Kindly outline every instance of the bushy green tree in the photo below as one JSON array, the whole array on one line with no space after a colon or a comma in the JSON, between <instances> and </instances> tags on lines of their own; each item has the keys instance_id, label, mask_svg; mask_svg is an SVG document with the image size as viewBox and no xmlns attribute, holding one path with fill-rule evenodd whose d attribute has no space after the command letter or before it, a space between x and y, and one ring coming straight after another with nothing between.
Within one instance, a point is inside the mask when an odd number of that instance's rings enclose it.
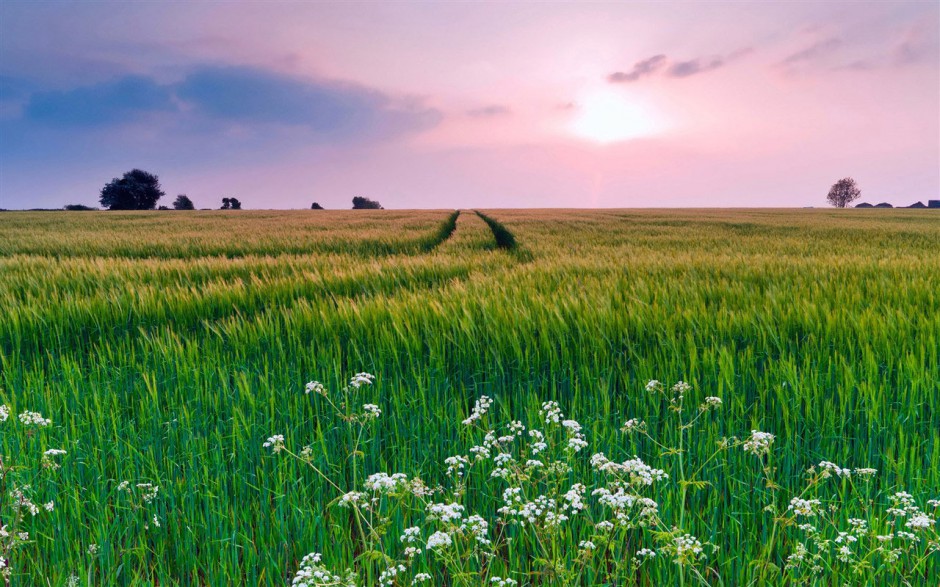
<instances>
[{"instance_id":1,"label":"bushy green tree","mask_svg":"<svg viewBox=\"0 0 940 587\"><path fill-rule=\"evenodd\" d=\"M357 196L352 199L353 206L352 209L384 209L379 202L372 200L368 198Z\"/></svg>"},{"instance_id":2,"label":"bushy green tree","mask_svg":"<svg viewBox=\"0 0 940 587\"><path fill-rule=\"evenodd\" d=\"M158 177L154 174L138 169L134 169L124 174L122 178L115 178L103 187L100 193L100 204L110 210L151 210L155 208L158 200L166 194L161 189Z\"/></svg>"},{"instance_id":3,"label":"bushy green tree","mask_svg":"<svg viewBox=\"0 0 940 587\"><path fill-rule=\"evenodd\" d=\"M176 210L195 210L194 204L190 198L185 194L179 194L173 203L173 208Z\"/></svg>"}]
</instances>

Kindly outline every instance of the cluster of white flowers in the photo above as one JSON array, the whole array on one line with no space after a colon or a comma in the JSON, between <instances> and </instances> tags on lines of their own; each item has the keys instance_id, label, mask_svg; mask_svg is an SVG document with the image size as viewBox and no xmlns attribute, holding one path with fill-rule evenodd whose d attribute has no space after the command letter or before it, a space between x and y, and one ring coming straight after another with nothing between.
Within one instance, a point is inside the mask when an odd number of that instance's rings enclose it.
<instances>
[{"instance_id":1,"label":"cluster of white flowers","mask_svg":"<svg viewBox=\"0 0 940 587\"><path fill-rule=\"evenodd\" d=\"M492 404L492 400L490 397L483 395L477 400L471 413L467 418L462 421L462 424L466 425L470 425L479 420L486 414Z\"/></svg>"},{"instance_id":2,"label":"cluster of white flowers","mask_svg":"<svg viewBox=\"0 0 940 587\"><path fill-rule=\"evenodd\" d=\"M560 423L564 417L559 405L556 401L547 401L542 404L543 415L546 422L553 423Z\"/></svg>"},{"instance_id":3,"label":"cluster of white flowers","mask_svg":"<svg viewBox=\"0 0 940 587\"><path fill-rule=\"evenodd\" d=\"M312 553L305 556L301 561L300 566L291 583L292 587L323 587L327 586L348 587L356 587L356 582L355 577L351 572L347 571L346 575L342 576L329 571L321 564L322 556L318 553Z\"/></svg>"},{"instance_id":4,"label":"cluster of white flowers","mask_svg":"<svg viewBox=\"0 0 940 587\"><path fill-rule=\"evenodd\" d=\"M751 435L743 444L743 449L747 452L759 456L768 454L775 438L773 434L756 430L752 430Z\"/></svg>"},{"instance_id":5,"label":"cluster of white flowers","mask_svg":"<svg viewBox=\"0 0 940 587\"><path fill-rule=\"evenodd\" d=\"M488 523L484 518L478 515L471 515L460 525L460 531L471 534L478 543L488 546L491 542L488 537Z\"/></svg>"},{"instance_id":6,"label":"cluster of white flowers","mask_svg":"<svg viewBox=\"0 0 940 587\"><path fill-rule=\"evenodd\" d=\"M628 433L641 432L646 430L646 424L642 420L635 418L631 418L624 423L621 429L621 431Z\"/></svg>"},{"instance_id":7,"label":"cluster of white flowers","mask_svg":"<svg viewBox=\"0 0 940 587\"><path fill-rule=\"evenodd\" d=\"M378 405L374 404L364 404L363 407L364 413L364 417L366 420L373 419L378 419L381 415L382 412Z\"/></svg>"},{"instance_id":8,"label":"cluster of white flowers","mask_svg":"<svg viewBox=\"0 0 940 587\"><path fill-rule=\"evenodd\" d=\"M340 507L348 508L349 507L353 508L358 507L365 503L366 503L367 497L365 493L356 491L350 491L340 497L337 503Z\"/></svg>"},{"instance_id":9,"label":"cluster of white flowers","mask_svg":"<svg viewBox=\"0 0 940 587\"><path fill-rule=\"evenodd\" d=\"M429 538L426 544L426 550L439 551L447 548L451 546L453 542L451 536L445 532L438 531L432 534Z\"/></svg>"},{"instance_id":10,"label":"cluster of white flowers","mask_svg":"<svg viewBox=\"0 0 940 587\"><path fill-rule=\"evenodd\" d=\"M370 490L379 493L388 493L407 488L409 484L407 475L403 473L396 473L392 475L382 472L370 475L365 482L365 487Z\"/></svg>"},{"instance_id":11,"label":"cluster of white flowers","mask_svg":"<svg viewBox=\"0 0 940 587\"><path fill-rule=\"evenodd\" d=\"M353 389L358 389L365 385L372 385L375 379L375 376L368 373L362 372L356 374L351 378L349 383L349 387Z\"/></svg>"},{"instance_id":12,"label":"cluster of white flowers","mask_svg":"<svg viewBox=\"0 0 940 587\"><path fill-rule=\"evenodd\" d=\"M392 565L380 574L379 579L380 584L384 587L391 587L396 582L396 578L400 575L404 575L407 571L407 569L404 565L401 564L397 565Z\"/></svg>"},{"instance_id":13,"label":"cluster of white flowers","mask_svg":"<svg viewBox=\"0 0 940 587\"><path fill-rule=\"evenodd\" d=\"M25 411L20 413L18 417L21 423L28 426L45 427L51 425L51 420L43 417L40 412Z\"/></svg>"},{"instance_id":14,"label":"cluster of white flowers","mask_svg":"<svg viewBox=\"0 0 940 587\"><path fill-rule=\"evenodd\" d=\"M822 461L818 464L818 468L822 471L820 473L822 478L829 478L834 475L840 477L851 477L851 470L847 468L841 468L837 465L828 461Z\"/></svg>"},{"instance_id":15,"label":"cluster of white flowers","mask_svg":"<svg viewBox=\"0 0 940 587\"><path fill-rule=\"evenodd\" d=\"M455 455L445 459L445 463L447 466L447 474L450 475L456 474L459 478L463 476L465 467L468 465L469 461L464 455ZM488 455L488 450L486 454Z\"/></svg>"},{"instance_id":16,"label":"cluster of white flowers","mask_svg":"<svg viewBox=\"0 0 940 587\"><path fill-rule=\"evenodd\" d=\"M459 521L463 516L464 506L455 502L451 503L431 503L426 506L427 516L428 520L438 520L445 523L451 523Z\"/></svg>"},{"instance_id":17,"label":"cluster of white flowers","mask_svg":"<svg viewBox=\"0 0 940 587\"><path fill-rule=\"evenodd\" d=\"M513 579L509 578L504 578L496 576L490 579L490 583L492 587L514 587L518 585L517 581Z\"/></svg>"},{"instance_id":18,"label":"cluster of white flowers","mask_svg":"<svg viewBox=\"0 0 940 587\"><path fill-rule=\"evenodd\" d=\"M654 468L646 464L638 456L620 463L609 460L603 453L595 453L590 460L591 466L598 471L620 475L626 474L631 485L651 486L654 482L669 478L664 470Z\"/></svg>"},{"instance_id":19,"label":"cluster of white flowers","mask_svg":"<svg viewBox=\"0 0 940 587\"><path fill-rule=\"evenodd\" d=\"M324 385L318 381L309 381L305 386L305 393L308 394L312 393L316 393L320 395L326 395L327 391Z\"/></svg>"},{"instance_id":20,"label":"cluster of white flowers","mask_svg":"<svg viewBox=\"0 0 940 587\"><path fill-rule=\"evenodd\" d=\"M816 515L821 505L821 501L817 499L804 499L797 497L792 498L788 507L788 510L793 511L795 515L811 517Z\"/></svg>"},{"instance_id":21,"label":"cluster of white flowers","mask_svg":"<svg viewBox=\"0 0 940 587\"><path fill-rule=\"evenodd\" d=\"M701 542L695 537L689 534L685 534L674 537L670 550L670 554L674 555L674 563L681 565L694 563L698 558L706 556Z\"/></svg>"},{"instance_id":22,"label":"cluster of white flowers","mask_svg":"<svg viewBox=\"0 0 940 587\"><path fill-rule=\"evenodd\" d=\"M67 454L66 450L58 449L49 449L43 452L41 460L41 465L44 469L53 470L58 470L60 467L59 463L55 460L56 457L63 456Z\"/></svg>"},{"instance_id":23,"label":"cluster of white flowers","mask_svg":"<svg viewBox=\"0 0 940 587\"><path fill-rule=\"evenodd\" d=\"M703 411L720 408L723 403L721 397L710 396L705 398L699 409Z\"/></svg>"},{"instance_id":24,"label":"cluster of white flowers","mask_svg":"<svg viewBox=\"0 0 940 587\"><path fill-rule=\"evenodd\" d=\"M285 439L283 435L278 434L270 436L262 445L263 448L270 448L274 453L278 453L285 448Z\"/></svg>"},{"instance_id":25,"label":"cluster of white flowers","mask_svg":"<svg viewBox=\"0 0 940 587\"><path fill-rule=\"evenodd\" d=\"M0 423L4 422L9 418L10 412L10 408L6 405L0 405Z\"/></svg>"}]
</instances>

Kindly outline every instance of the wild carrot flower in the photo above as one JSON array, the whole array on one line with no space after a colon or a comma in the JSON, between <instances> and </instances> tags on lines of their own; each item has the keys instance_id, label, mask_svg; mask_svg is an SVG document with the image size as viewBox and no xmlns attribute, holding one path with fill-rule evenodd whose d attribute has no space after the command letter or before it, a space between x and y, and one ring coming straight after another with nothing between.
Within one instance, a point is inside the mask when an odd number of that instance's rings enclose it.
<instances>
[{"instance_id":1,"label":"wild carrot flower","mask_svg":"<svg viewBox=\"0 0 940 587\"><path fill-rule=\"evenodd\" d=\"M372 385L375 379L375 376L368 373L362 372L363 373L358 373L351 378L349 383L349 387L354 389L358 389L364 385Z\"/></svg>"},{"instance_id":2,"label":"wild carrot flower","mask_svg":"<svg viewBox=\"0 0 940 587\"><path fill-rule=\"evenodd\" d=\"M323 384L317 381L309 381L305 386L305 393L308 394L312 393L316 393L320 395L326 395L326 390Z\"/></svg>"},{"instance_id":3,"label":"wild carrot flower","mask_svg":"<svg viewBox=\"0 0 940 587\"><path fill-rule=\"evenodd\" d=\"M770 448L776 436L772 434L755 430L751 430L751 436L743 444L743 449L748 452L758 456L764 455L770 453Z\"/></svg>"},{"instance_id":4,"label":"wild carrot flower","mask_svg":"<svg viewBox=\"0 0 940 587\"><path fill-rule=\"evenodd\" d=\"M492 403L492 399L484 394L476 402L470 416L461 422L465 425L470 425L484 416L487 412Z\"/></svg>"},{"instance_id":5,"label":"wild carrot flower","mask_svg":"<svg viewBox=\"0 0 940 587\"><path fill-rule=\"evenodd\" d=\"M23 411L18 417L21 423L28 426L45 427L51 425L51 420L43 417L41 413L28 411Z\"/></svg>"},{"instance_id":6,"label":"wild carrot flower","mask_svg":"<svg viewBox=\"0 0 940 587\"><path fill-rule=\"evenodd\" d=\"M428 540L426 546L427 550L442 550L452 545L452 539L450 535L444 532L438 531L431 535Z\"/></svg>"},{"instance_id":7,"label":"wild carrot flower","mask_svg":"<svg viewBox=\"0 0 940 587\"><path fill-rule=\"evenodd\" d=\"M262 445L263 448L270 448L274 453L278 453L285 448L285 440L283 435L273 435L268 438Z\"/></svg>"}]
</instances>

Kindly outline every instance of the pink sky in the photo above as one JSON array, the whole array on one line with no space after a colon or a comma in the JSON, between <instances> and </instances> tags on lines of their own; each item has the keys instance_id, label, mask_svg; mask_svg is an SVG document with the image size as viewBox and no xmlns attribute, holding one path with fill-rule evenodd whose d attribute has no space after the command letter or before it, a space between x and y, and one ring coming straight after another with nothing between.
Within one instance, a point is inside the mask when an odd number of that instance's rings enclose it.
<instances>
[{"instance_id":1,"label":"pink sky","mask_svg":"<svg viewBox=\"0 0 940 587\"><path fill-rule=\"evenodd\" d=\"M904 204L940 197L940 18L937 2L625 3L621 4L395 3L257 3L35 4L4 1L0 13L0 208L55 207L74 202L94 204L102 184L134 166L158 173L169 198L185 191L202 207L218 207L221 196L236 196L251 208L307 208L314 199L328 208L346 208L354 194L376 198L389 208L446 207L823 206L829 186L844 175L856 178L866 201Z\"/></svg>"}]
</instances>

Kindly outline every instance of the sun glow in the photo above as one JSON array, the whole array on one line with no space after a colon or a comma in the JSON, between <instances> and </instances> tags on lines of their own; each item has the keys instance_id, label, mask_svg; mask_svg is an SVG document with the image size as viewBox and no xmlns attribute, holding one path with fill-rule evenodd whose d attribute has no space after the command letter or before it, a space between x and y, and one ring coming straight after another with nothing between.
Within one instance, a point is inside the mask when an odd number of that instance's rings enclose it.
<instances>
[{"instance_id":1,"label":"sun glow","mask_svg":"<svg viewBox=\"0 0 940 587\"><path fill-rule=\"evenodd\" d=\"M578 101L576 114L568 126L567 131L580 138L603 144L618 142L654 135L662 130L662 125L653 114L639 102L627 99L622 93L608 89L602 89L591 92Z\"/></svg>"}]
</instances>

